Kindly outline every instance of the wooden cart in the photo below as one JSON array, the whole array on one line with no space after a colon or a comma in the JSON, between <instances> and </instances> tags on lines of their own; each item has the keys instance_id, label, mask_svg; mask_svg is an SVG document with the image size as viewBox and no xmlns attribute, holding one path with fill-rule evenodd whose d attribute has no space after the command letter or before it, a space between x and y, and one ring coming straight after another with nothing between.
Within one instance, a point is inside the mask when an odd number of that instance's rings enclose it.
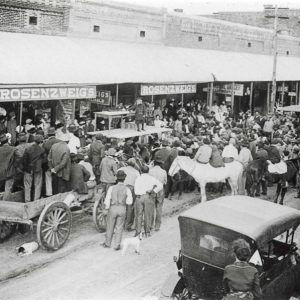
<instances>
[{"instance_id":1,"label":"wooden cart","mask_svg":"<svg viewBox=\"0 0 300 300\"><path fill-rule=\"evenodd\" d=\"M10 235L12 231L12 224L28 224L32 230L35 222L37 219L37 225L36 232L39 245L48 250L57 250L62 247L69 237L72 225L72 215L70 203L77 202L80 209L72 213L79 213L90 210L93 214L93 220L98 231L103 232L106 228L106 218L103 213L103 206L104 192L97 186L89 189L89 194L82 195L75 192L70 192L58 194L53 196L26 203L20 202L20 192L15 194L12 198L12 201L0 201L0 232L3 239L5 234Z\"/></svg>"}]
</instances>

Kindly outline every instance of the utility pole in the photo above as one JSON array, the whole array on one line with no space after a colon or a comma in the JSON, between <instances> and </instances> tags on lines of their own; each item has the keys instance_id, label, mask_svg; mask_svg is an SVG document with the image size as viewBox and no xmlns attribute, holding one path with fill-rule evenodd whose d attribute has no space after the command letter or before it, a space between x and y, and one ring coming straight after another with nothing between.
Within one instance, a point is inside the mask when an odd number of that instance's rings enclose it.
<instances>
[{"instance_id":1,"label":"utility pole","mask_svg":"<svg viewBox=\"0 0 300 300\"><path fill-rule=\"evenodd\" d=\"M274 110L275 103L276 99L276 78L277 62L277 58L278 52L277 54L278 35L278 8L276 4L275 8L274 25L273 50L273 63L272 82L272 91L271 95L270 112L273 112Z\"/></svg>"}]
</instances>

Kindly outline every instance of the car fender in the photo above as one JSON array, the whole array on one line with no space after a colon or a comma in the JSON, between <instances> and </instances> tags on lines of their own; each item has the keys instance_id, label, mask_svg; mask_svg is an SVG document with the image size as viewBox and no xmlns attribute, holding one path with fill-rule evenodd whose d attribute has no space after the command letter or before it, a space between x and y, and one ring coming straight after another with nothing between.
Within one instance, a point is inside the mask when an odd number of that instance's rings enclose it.
<instances>
[{"instance_id":1,"label":"car fender","mask_svg":"<svg viewBox=\"0 0 300 300\"><path fill-rule=\"evenodd\" d=\"M166 280L163 285L161 292L162 296L167 297L171 297L175 294L181 293L185 287L184 279L177 274L175 273L176 274L171 274Z\"/></svg>"}]
</instances>

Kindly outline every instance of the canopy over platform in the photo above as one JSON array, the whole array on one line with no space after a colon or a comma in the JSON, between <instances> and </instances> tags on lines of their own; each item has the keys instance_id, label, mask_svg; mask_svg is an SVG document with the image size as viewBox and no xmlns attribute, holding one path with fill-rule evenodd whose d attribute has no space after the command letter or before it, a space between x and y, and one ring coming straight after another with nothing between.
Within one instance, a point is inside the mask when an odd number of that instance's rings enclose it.
<instances>
[{"instance_id":1,"label":"canopy over platform","mask_svg":"<svg viewBox=\"0 0 300 300\"><path fill-rule=\"evenodd\" d=\"M179 218L188 218L215 225L241 234L250 238L256 242L259 247L263 245L277 236L289 229L300 224L300 212L297 210L289 207L276 204L263 200L246 196L225 196L197 205L181 214Z\"/></svg>"},{"instance_id":2,"label":"canopy over platform","mask_svg":"<svg viewBox=\"0 0 300 300\"><path fill-rule=\"evenodd\" d=\"M143 131L139 131L132 129L120 129L122 128L116 129L106 130L102 131L88 132L89 135L95 135L98 133L104 134L103 135L108 138L121 139L125 139L129 138L140 137L155 134L160 134L165 133L172 132L172 129L168 128L157 128L153 126L145 126L145 130Z\"/></svg>"},{"instance_id":3,"label":"canopy over platform","mask_svg":"<svg viewBox=\"0 0 300 300\"><path fill-rule=\"evenodd\" d=\"M86 84L90 85L103 84L134 83L172 83L226 81L230 82L257 81L272 81L273 56L246 53L172 47L156 44L129 43L70 37L38 35L17 33L0 32L0 38L1 42L0 53L1 66L0 71L0 85L57 85ZM300 80L300 58L279 56L277 67L277 81L295 81Z\"/></svg>"}]
</instances>

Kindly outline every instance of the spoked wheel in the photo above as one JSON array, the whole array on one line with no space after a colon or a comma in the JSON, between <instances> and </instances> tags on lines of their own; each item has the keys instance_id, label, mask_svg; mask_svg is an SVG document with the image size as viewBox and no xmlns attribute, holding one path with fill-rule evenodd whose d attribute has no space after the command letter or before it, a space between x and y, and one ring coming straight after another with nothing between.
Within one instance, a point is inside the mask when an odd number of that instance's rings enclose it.
<instances>
[{"instance_id":1,"label":"spoked wheel","mask_svg":"<svg viewBox=\"0 0 300 300\"><path fill-rule=\"evenodd\" d=\"M62 247L68 238L71 230L72 222L72 217L71 212L68 206L63 202L52 202L45 207L40 216L38 221L37 228L37 236L39 244L44 248L48 250L57 250Z\"/></svg>"},{"instance_id":2,"label":"spoked wheel","mask_svg":"<svg viewBox=\"0 0 300 300\"><path fill-rule=\"evenodd\" d=\"M102 195L95 201L93 209L93 220L96 227L97 231L101 232L105 232L106 231L107 217L107 216L103 214L104 206L103 202L104 200L104 193L102 193Z\"/></svg>"},{"instance_id":3,"label":"spoked wheel","mask_svg":"<svg viewBox=\"0 0 300 300\"><path fill-rule=\"evenodd\" d=\"M191 299L190 294L187 288L184 288L182 292L181 293L175 294L173 295L173 299L180 300L187 300Z\"/></svg>"},{"instance_id":4,"label":"spoked wheel","mask_svg":"<svg viewBox=\"0 0 300 300\"><path fill-rule=\"evenodd\" d=\"M15 226L13 223L3 221L1 222L0 223L0 243L4 241L6 239L13 233Z\"/></svg>"}]
</instances>

